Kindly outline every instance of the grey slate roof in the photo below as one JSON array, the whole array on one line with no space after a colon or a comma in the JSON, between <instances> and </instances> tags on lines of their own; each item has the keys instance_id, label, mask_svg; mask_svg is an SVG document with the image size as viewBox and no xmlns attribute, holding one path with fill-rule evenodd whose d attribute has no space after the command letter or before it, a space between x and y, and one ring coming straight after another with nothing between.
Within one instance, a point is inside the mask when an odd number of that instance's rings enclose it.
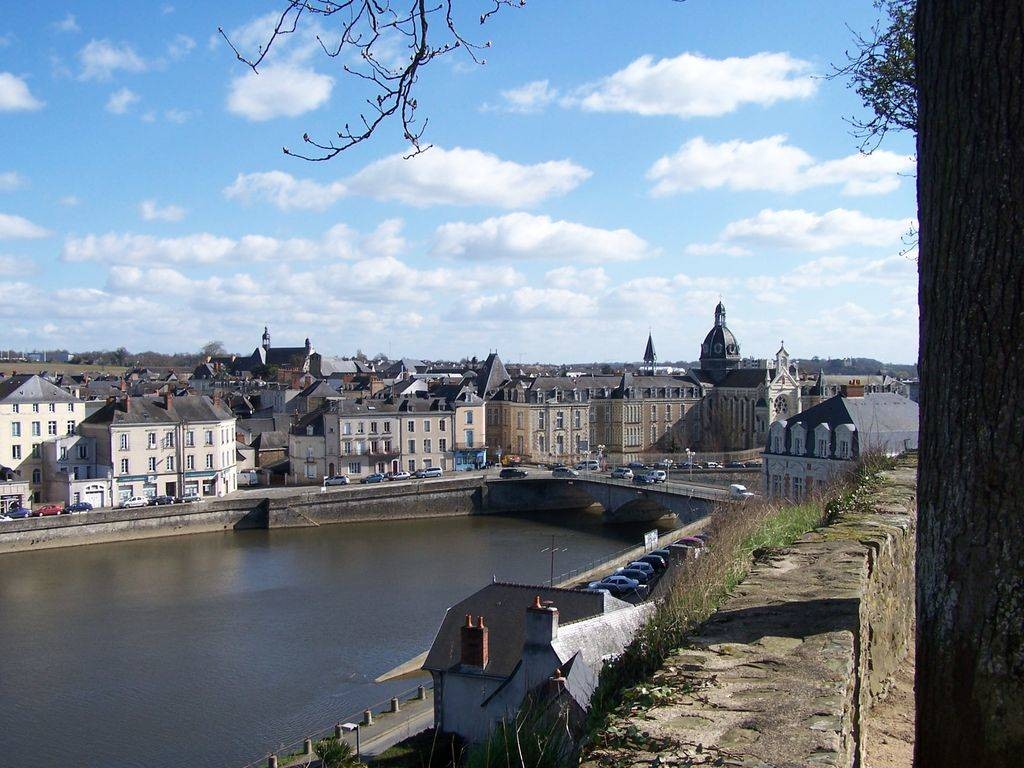
<instances>
[{"instance_id":1,"label":"grey slate roof","mask_svg":"<svg viewBox=\"0 0 1024 768\"><path fill-rule=\"evenodd\" d=\"M174 398L170 408L165 407L163 398L133 397L128 398L127 406L124 400L118 400L107 404L85 419L81 424L120 424L124 425L147 424L170 424L186 422L210 422L234 419L234 414L222 404L214 404L209 397L198 395L189 395Z\"/></svg>"},{"instance_id":2,"label":"grey slate roof","mask_svg":"<svg viewBox=\"0 0 1024 768\"><path fill-rule=\"evenodd\" d=\"M838 395L831 397L783 422L785 424L787 449L791 445L790 434L793 427L799 423L807 432L804 455L813 456L816 447L813 435L815 428L826 423L832 430L832 440L834 444L834 428L841 424L853 424L855 428L854 438L856 442L858 454L870 450L879 450L890 454L918 447L919 411L918 404L905 397L892 393L870 393L860 397L849 398Z\"/></svg>"},{"instance_id":3,"label":"grey slate roof","mask_svg":"<svg viewBox=\"0 0 1024 768\"><path fill-rule=\"evenodd\" d=\"M78 398L37 375L31 374L17 374L0 381L0 402L11 403L52 402L78 402Z\"/></svg>"},{"instance_id":4,"label":"grey slate roof","mask_svg":"<svg viewBox=\"0 0 1024 768\"><path fill-rule=\"evenodd\" d=\"M489 630L489 661L483 673L499 677L506 677L513 672L522 653L526 610L538 595L544 601L550 601L559 609L559 624L566 624L602 614L609 610L626 608L630 605L599 592L499 582L495 582L484 587L448 609L424 662L423 670L446 671L458 665L460 660L460 629L465 622L465 614L483 615Z\"/></svg>"}]
</instances>

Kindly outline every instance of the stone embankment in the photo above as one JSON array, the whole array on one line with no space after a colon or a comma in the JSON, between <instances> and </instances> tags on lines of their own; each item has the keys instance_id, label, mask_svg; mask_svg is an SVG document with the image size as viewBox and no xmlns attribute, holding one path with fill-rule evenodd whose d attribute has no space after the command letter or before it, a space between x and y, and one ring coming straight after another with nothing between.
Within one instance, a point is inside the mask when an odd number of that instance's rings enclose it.
<instances>
[{"instance_id":1,"label":"stone embankment","mask_svg":"<svg viewBox=\"0 0 1024 768\"><path fill-rule=\"evenodd\" d=\"M864 766L866 723L906 664L913 645L916 467L906 465L882 475L883 481L856 510L843 513L833 523L805 535L793 545L763 557L729 599L669 657L628 712L617 714L601 737L602 748L588 756L588 768L608 766L676 765L781 766Z\"/></svg>"}]
</instances>

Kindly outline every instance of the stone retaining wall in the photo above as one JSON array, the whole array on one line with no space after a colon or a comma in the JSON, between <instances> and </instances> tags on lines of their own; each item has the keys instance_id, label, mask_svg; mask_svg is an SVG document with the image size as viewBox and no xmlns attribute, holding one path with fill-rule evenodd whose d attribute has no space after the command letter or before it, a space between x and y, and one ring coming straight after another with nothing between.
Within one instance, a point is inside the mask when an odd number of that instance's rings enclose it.
<instances>
[{"instance_id":1,"label":"stone retaining wall","mask_svg":"<svg viewBox=\"0 0 1024 768\"><path fill-rule=\"evenodd\" d=\"M589 757L589 766L698 765L759 766L840 766L850 768L861 765L864 748L861 722L877 699L886 692L896 668L904 661L913 644L916 466L885 473L883 486L869 493L867 511L846 513L831 525L805 535L793 545L760 561L719 611L693 633L686 644L669 657L628 714L617 716L599 738L604 746Z\"/></svg>"}]
</instances>

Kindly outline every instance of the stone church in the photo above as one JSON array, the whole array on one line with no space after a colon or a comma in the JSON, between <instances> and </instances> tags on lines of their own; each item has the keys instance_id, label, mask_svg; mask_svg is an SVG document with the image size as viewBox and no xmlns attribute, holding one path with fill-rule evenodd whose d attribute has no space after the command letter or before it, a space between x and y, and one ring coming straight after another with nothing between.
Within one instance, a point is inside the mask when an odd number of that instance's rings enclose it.
<instances>
[{"instance_id":1,"label":"stone church","mask_svg":"<svg viewBox=\"0 0 1024 768\"><path fill-rule=\"evenodd\" d=\"M771 422L801 411L801 391L797 366L791 362L783 342L773 360L753 361L741 358L739 342L726 324L726 308L720 301L715 309L714 324L701 345L699 366L688 373L707 389L701 404L700 441L701 449L709 451L753 449L764 445Z\"/></svg>"}]
</instances>

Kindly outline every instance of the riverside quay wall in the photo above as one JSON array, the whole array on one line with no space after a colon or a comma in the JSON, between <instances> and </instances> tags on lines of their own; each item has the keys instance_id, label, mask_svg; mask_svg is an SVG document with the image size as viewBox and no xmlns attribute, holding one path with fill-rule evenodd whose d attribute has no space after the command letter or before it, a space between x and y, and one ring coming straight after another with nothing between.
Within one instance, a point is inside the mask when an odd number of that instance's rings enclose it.
<instances>
[{"instance_id":1,"label":"riverside quay wall","mask_svg":"<svg viewBox=\"0 0 1024 768\"><path fill-rule=\"evenodd\" d=\"M103 509L80 514L52 516L0 522L0 554L29 550L218 531L312 527L326 524L537 511L553 511L585 508L595 503L593 498L564 483L546 483L543 492L518 486L515 481L489 481L481 475L434 480L337 487L304 486L240 492L231 497L191 503L128 509Z\"/></svg>"},{"instance_id":2,"label":"riverside quay wall","mask_svg":"<svg viewBox=\"0 0 1024 768\"><path fill-rule=\"evenodd\" d=\"M694 631L643 687L645 695L625 699L637 702L612 717L582 768L606 768L681 765L771 766L828 766L848 768L865 764L865 725L874 722L874 711L913 652L914 560L916 517L916 460L902 460L900 468L883 474L883 482L831 524L803 536L794 545L767 553L713 616Z\"/></svg>"}]
</instances>

